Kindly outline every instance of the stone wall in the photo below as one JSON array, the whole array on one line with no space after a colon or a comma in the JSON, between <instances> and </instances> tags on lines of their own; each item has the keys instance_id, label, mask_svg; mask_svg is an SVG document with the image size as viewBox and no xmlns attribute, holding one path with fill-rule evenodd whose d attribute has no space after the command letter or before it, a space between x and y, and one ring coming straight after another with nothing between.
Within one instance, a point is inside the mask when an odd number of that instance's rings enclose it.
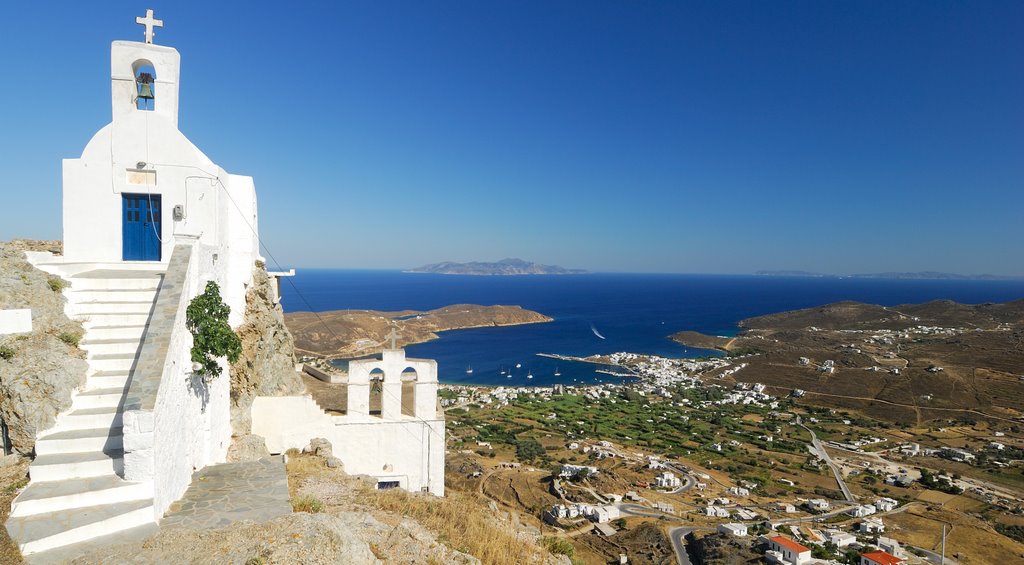
<instances>
[{"instance_id":1,"label":"stone wall","mask_svg":"<svg viewBox=\"0 0 1024 565\"><path fill-rule=\"evenodd\" d=\"M300 375L295 368L294 341L284 322L284 314L280 305L274 303L273 282L262 262L256 262L251 283L246 294L246 305L244 321L236 330L242 342L243 349L240 358L230 367L231 387L231 418L232 428L236 437L241 437L251 432L251 405L256 396L278 396L301 394L305 389Z\"/></svg>"},{"instance_id":2,"label":"stone wall","mask_svg":"<svg viewBox=\"0 0 1024 565\"><path fill-rule=\"evenodd\" d=\"M84 352L74 345L74 338L82 336L84 332L80 323L71 320L63 313L66 301L59 287L55 291L48 281L52 278L55 284L61 280L35 268L25 259L25 251L61 251L61 242L17 241L0 243L0 309L29 308L32 314L32 332L0 336L0 344L14 353L10 359L0 358L0 417L7 423L12 450L23 455L33 453L36 434L53 426L57 415L71 406L71 395L75 390L84 386L88 367Z\"/></svg>"}]
</instances>

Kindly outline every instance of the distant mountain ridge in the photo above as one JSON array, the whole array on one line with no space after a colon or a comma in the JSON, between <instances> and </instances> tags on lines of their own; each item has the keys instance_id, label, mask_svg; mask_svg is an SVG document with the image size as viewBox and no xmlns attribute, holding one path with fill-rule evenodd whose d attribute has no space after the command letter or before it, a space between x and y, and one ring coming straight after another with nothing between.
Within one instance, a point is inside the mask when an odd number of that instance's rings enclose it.
<instances>
[{"instance_id":1,"label":"distant mountain ridge","mask_svg":"<svg viewBox=\"0 0 1024 565\"><path fill-rule=\"evenodd\" d=\"M758 276L795 277L866 278L932 280L1016 280L1022 277L991 275L992 274L969 275L931 271L913 272L892 272L839 275L826 274L796 270L760 270L753 273Z\"/></svg>"},{"instance_id":2,"label":"distant mountain ridge","mask_svg":"<svg viewBox=\"0 0 1024 565\"><path fill-rule=\"evenodd\" d=\"M831 275L813 272L798 270L757 270L754 274L758 276L792 277L830 277Z\"/></svg>"},{"instance_id":3,"label":"distant mountain ridge","mask_svg":"<svg viewBox=\"0 0 1024 565\"><path fill-rule=\"evenodd\" d=\"M460 263L447 261L439 263L425 265L417 268L407 270L406 272L444 274L492 276L495 275L555 275L582 274L588 271L577 269L568 269L560 266L546 265L526 261L516 258L508 258L495 262L475 262Z\"/></svg>"}]
</instances>

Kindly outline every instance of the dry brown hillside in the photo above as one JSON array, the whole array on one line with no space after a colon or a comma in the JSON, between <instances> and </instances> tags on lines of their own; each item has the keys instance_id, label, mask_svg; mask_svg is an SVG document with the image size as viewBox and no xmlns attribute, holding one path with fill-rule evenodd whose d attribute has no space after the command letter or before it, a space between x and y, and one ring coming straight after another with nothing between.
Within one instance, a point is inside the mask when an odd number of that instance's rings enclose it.
<instances>
[{"instance_id":1,"label":"dry brown hillside","mask_svg":"<svg viewBox=\"0 0 1024 565\"><path fill-rule=\"evenodd\" d=\"M744 330L731 341L686 331L672 335L673 339L690 346L703 347L712 346L733 355L756 353L744 360L749 365L729 378L739 381L765 383L776 394L786 394L795 389L806 391L805 400L816 404L857 409L873 417L896 422L915 423L944 418L973 418L1012 419L1024 416L1024 299L1003 304L961 304L942 300L923 304L889 307L851 302L845 302L745 319L739 324ZM828 360L835 364L831 372L824 366Z\"/></svg>"}]
</instances>

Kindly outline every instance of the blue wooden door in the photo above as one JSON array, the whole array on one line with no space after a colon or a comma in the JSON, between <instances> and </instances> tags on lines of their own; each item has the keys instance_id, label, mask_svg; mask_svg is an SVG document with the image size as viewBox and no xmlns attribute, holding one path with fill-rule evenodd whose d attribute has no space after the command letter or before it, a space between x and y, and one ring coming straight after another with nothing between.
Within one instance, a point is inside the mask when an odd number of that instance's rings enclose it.
<instances>
[{"instance_id":1,"label":"blue wooden door","mask_svg":"<svg viewBox=\"0 0 1024 565\"><path fill-rule=\"evenodd\" d=\"M122 239L123 261L159 261L161 257L161 195L133 194L123 194L123 235Z\"/></svg>"}]
</instances>

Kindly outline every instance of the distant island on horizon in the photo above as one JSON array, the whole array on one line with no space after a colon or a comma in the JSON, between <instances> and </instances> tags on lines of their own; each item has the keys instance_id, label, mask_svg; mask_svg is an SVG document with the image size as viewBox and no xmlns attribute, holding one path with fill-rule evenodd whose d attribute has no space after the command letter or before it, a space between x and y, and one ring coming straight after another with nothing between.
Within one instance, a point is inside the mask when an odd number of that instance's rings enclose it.
<instances>
[{"instance_id":1,"label":"distant island on horizon","mask_svg":"<svg viewBox=\"0 0 1024 565\"><path fill-rule=\"evenodd\" d=\"M516 258L508 258L495 262L472 262L460 263L448 261L426 265L404 271L411 273L425 273L459 275L492 276L537 275L559 275L582 274L589 272L581 269L568 269L560 266L546 265L526 261Z\"/></svg>"},{"instance_id":2,"label":"distant island on horizon","mask_svg":"<svg viewBox=\"0 0 1024 565\"><path fill-rule=\"evenodd\" d=\"M1004 276L987 274L969 275L931 271L911 272L896 272L866 273L842 275L828 274L797 270L760 270L753 273L757 276L794 277L858 278L904 279L913 280L1018 280L1024 277L1016 276Z\"/></svg>"}]
</instances>

